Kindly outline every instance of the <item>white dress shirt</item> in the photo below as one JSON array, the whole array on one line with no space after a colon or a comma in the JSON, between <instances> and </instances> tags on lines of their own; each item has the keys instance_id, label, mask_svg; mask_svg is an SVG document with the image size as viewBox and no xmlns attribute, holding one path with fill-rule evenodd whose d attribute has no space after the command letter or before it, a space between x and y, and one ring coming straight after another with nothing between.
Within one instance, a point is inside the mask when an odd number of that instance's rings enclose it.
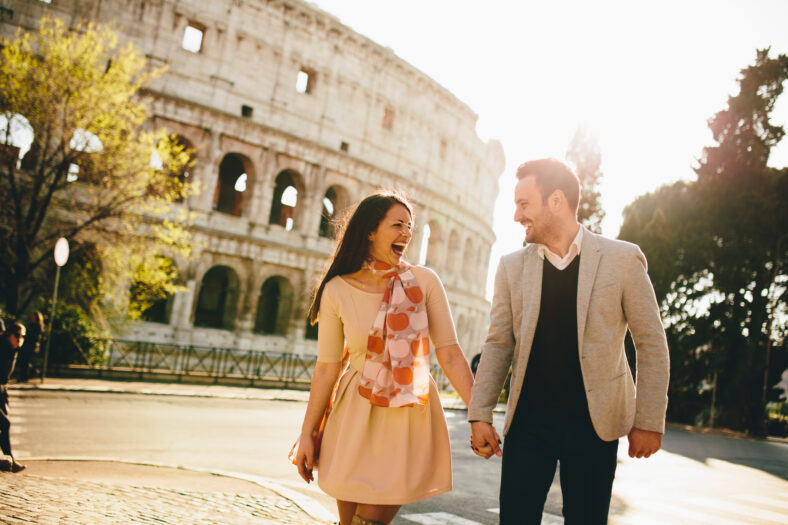
<instances>
[{"instance_id":1,"label":"white dress shirt","mask_svg":"<svg viewBox=\"0 0 788 525\"><path fill-rule=\"evenodd\" d=\"M540 258L544 259L546 258L553 266L559 270L563 270L573 261L575 257L579 255L582 243L583 227L579 225L577 234L575 237L566 254L563 258L553 252L545 245L541 244L537 244L538 254Z\"/></svg>"}]
</instances>

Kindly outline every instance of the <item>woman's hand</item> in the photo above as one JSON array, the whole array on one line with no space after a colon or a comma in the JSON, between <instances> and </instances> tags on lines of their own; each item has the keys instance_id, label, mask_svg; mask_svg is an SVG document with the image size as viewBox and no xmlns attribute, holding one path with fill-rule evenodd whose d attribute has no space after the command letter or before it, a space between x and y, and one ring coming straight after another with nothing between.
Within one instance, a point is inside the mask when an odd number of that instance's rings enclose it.
<instances>
[{"instance_id":1,"label":"woman's hand","mask_svg":"<svg viewBox=\"0 0 788 525\"><path fill-rule=\"evenodd\" d=\"M314 480L313 474L314 458L314 443L311 435L307 434L302 434L299 439L298 447L294 461L298 469L299 475L308 483Z\"/></svg>"}]
</instances>

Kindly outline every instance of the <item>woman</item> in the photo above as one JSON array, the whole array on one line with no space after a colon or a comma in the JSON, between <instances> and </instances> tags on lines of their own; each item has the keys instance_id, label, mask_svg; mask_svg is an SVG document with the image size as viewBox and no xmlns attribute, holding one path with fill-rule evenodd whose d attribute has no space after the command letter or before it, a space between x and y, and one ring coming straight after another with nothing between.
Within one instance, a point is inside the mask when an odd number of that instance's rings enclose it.
<instances>
[{"instance_id":1,"label":"woman","mask_svg":"<svg viewBox=\"0 0 788 525\"><path fill-rule=\"evenodd\" d=\"M309 315L311 322L318 321L318 358L313 374L310 396L294 460L304 481L310 482L315 461L314 438L338 377L335 397L326 423L319 455L319 487L337 500L341 525L372 525L389 524L402 505L446 492L451 489L451 461L448 431L436 386L429 373L429 338L434 344L436 357L457 392L468 404L473 380L470 369L458 344L446 295L438 276L430 269L407 264L402 258L412 237L413 223L411 206L402 194L380 191L362 200L339 231L336 251L314 296ZM343 349L347 350L348 369L342 373Z\"/></svg>"},{"instance_id":2,"label":"woman","mask_svg":"<svg viewBox=\"0 0 788 525\"><path fill-rule=\"evenodd\" d=\"M40 352L40 345L44 332L44 322L42 312L36 311L31 314L30 321L28 327L28 332L23 345L20 351L16 365L17 371L18 382L22 383L28 381L32 359Z\"/></svg>"}]
</instances>

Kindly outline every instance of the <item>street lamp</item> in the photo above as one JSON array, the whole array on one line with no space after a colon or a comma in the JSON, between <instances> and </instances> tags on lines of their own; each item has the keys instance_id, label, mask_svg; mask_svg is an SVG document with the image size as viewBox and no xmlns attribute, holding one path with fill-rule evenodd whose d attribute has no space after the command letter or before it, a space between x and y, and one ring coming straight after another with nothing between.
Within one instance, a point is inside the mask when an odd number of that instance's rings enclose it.
<instances>
[{"instance_id":1,"label":"street lamp","mask_svg":"<svg viewBox=\"0 0 788 525\"><path fill-rule=\"evenodd\" d=\"M41 375L41 384L45 379L48 363L48 357L52 335L52 331L57 299L60 271L61 267L65 265L69 256L69 246L68 241L62 237L57 240L54 250L54 257L56 265L56 272L53 296L48 334L45 348L44 359Z\"/></svg>"}]
</instances>

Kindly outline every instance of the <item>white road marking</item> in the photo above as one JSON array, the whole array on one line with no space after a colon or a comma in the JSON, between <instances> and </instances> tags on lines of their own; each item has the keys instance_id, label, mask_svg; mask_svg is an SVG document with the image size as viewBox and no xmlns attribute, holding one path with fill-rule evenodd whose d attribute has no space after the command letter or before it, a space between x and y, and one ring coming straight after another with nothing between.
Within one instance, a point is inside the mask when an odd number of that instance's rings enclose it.
<instances>
[{"instance_id":1,"label":"white road marking","mask_svg":"<svg viewBox=\"0 0 788 525\"><path fill-rule=\"evenodd\" d=\"M720 517L694 511L687 508L683 503L675 502L672 506L655 503L645 503L637 502L630 511L620 515L610 515L609 519L610 525L627 525L635 523L639 525L661 525L667 523L680 523L684 525L742 525L741 520L731 521Z\"/></svg>"},{"instance_id":2,"label":"white road marking","mask_svg":"<svg viewBox=\"0 0 788 525\"><path fill-rule=\"evenodd\" d=\"M718 500L707 498L695 498L687 500L687 502L694 505L709 507L719 511L723 511L736 514L752 519L756 519L770 521L780 524L785 524L787 520L785 514L778 513L762 509L752 506L746 506L722 500Z\"/></svg>"},{"instance_id":3,"label":"white road marking","mask_svg":"<svg viewBox=\"0 0 788 525\"><path fill-rule=\"evenodd\" d=\"M479 522L474 521L444 512L432 512L434 513L412 514L406 514L401 517L423 525L484 525Z\"/></svg>"},{"instance_id":4,"label":"white road marking","mask_svg":"<svg viewBox=\"0 0 788 525\"><path fill-rule=\"evenodd\" d=\"M788 495L785 495L786 499L780 500L773 498L750 494L743 495L737 495L734 499L742 500L762 505L788 510ZM785 521L788 521L787 517Z\"/></svg>"}]
</instances>

